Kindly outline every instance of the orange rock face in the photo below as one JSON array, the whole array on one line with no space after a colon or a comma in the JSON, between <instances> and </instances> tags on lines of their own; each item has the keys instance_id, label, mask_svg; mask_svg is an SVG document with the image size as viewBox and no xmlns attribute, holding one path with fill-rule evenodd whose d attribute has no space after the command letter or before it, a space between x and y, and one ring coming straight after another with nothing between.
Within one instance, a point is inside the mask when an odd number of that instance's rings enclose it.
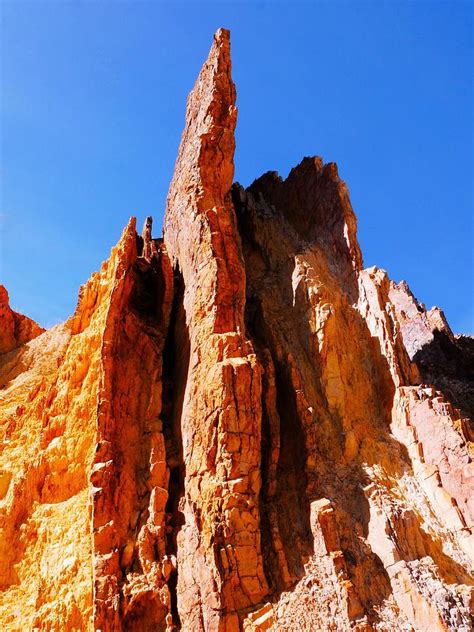
<instances>
[{"instance_id":1,"label":"orange rock face","mask_svg":"<svg viewBox=\"0 0 474 632\"><path fill-rule=\"evenodd\" d=\"M10 309L8 293L5 287L0 284L0 321L1 325L0 334L0 354L7 353L31 340L41 334L44 330L32 320Z\"/></svg>"},{"instance_id":2,"label":"orange rock face","mask_svg":"<svg viewBox=\"0 0 474 632\"><path fill-rule=\"evenodd\" d=\"M440 309L420 306L404 283L393 284L382 269L364 269L348 192L333 163L325 165L320 158L305 158L285 179L267 172L247 189L232 183L236 112L228 32L220 29L188 101L185 127L167 202L163 239L153 239L151 217L139 237L132 219L107 262L81 289L75 314L65 323L46 331L9 309L5 289L0 291L0 625L4 630L59 630L229 632L275 630L453 630L467 632L472 629L473 578L474 476L472 460L472 340L453 335Z\"/></svg>"}]
</instances>

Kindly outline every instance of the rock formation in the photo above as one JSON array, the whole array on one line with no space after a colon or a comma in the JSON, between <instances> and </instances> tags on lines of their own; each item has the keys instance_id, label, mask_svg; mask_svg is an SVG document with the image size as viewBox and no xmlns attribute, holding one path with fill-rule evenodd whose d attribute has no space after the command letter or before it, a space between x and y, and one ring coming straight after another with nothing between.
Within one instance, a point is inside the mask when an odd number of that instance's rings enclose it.
<instances>
[{"instance_id":1,"label":"rock formation","mask_svg":"<svg viewBox=\"0 0 474 632\"><path fill-rule=\"evenodd\" d=\"M46 331L9 308L5 289L0 291L0 623L3 630L60 630L229 632L275 630L402 630L467 632L472 629L473 581L474 474L472 461L473 343L468 337L454 337L441 311L418 304L405 283L394 284L380 268L364 269L356 234L356 218L335 164L307 157L284 180L270 171L246 189L233 182L234 131L237 113L231 71L229 32L220 29L189 98L185 126L167 202L163 239L153 239L151 217L139 237L132 218L109 258L81 289L76 311L68 321Z\"/></svg>"},{"instance_id":2,"label":"rock formation","mask_svg":"<svg viewBox=\"0 0 474 632\"><path fill-rule=\"evenodd\" d=\"M7 353L31 340L45 331L42 328L29 318L12 310L9 304L9 297L6 288L0 284L0 321L1 325L0 334L0 354Z\"/></svg>"}]
</instances>

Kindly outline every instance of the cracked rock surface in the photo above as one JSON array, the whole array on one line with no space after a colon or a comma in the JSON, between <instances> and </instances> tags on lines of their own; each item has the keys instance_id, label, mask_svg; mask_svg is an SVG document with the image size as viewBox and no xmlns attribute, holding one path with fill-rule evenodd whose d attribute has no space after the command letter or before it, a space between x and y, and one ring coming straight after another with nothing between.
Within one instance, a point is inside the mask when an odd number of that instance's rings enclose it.
<instances>
[{"instance_id":1,"label":"cracked rock surface","mask_svg":"<svg viewBox=\"0 0 474 632\"><path fill-rule=\"evenodd\" d=\"M231 77L230 32L220 29L188 100L185 125L166 205L163 238L154 238L150 217L139 235L133 217L103 267L80 289L76 311L69 320L46 331L9 307L7 291L0 286L0 628L9 631L40 630L203 632L351 630L472 631L474 514L472 340L453 335L440 308L426 310L412 295L406 283L393 283L383 269L364 269L349 192L334 163L325 164L320 157L306 157L284 179L268 171L246 189L233 181L237 94Z\"/></svg>"}]
</instances>

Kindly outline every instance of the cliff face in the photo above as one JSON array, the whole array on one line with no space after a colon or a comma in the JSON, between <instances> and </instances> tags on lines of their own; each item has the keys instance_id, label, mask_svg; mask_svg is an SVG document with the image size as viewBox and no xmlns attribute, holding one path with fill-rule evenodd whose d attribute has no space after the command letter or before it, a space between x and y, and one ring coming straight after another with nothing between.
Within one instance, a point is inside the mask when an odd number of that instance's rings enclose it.
<instances>
[{"instance_id":1,"label":"cliff face","mask_svg":"<svg viewBox=\"0 0 474 632\"><path fill-rule=\"evenodd\" d=\"M4 630L200 631L315 630L471 630L474 491L472 456L472 346L468 338L454 338L440 309L424 310L405 285L392 283L382 269L363 269L354 213L334 163L324 165L320 158L306 158L283 180L271 171L245 189L232 182L236 111L228 32L220 29L188 101L185 127L166 207L163 240L153 239L150 217L139 237L132 219L110 257L81 290L76 311L66 323L44 332L28 319L13 313L0 293L0 426L0 623Z\"/></svg>"}]
</instances>

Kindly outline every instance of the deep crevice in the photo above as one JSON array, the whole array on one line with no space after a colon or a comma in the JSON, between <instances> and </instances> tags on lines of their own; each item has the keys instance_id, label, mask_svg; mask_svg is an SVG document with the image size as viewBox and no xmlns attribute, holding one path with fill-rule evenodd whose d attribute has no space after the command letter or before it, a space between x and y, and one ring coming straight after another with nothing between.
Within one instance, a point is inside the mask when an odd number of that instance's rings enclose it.
<instances>
[{"instance_id":1,"label":"deep crevice","mask_svg":"<svg viewBox=\"0 0 474 632\"><path fill-rule=\"evenodd\" d=\"M162 382L163 386L161 419L163 423L163 432L165 440L167 464L170 472L168 491L168 499L165 510L166 514L166 555L177 557L177 536L184 523L184 516L180 509L180 502L184 495L185 466L183 458L181 419L190 355L190 342L183 301L184 293L184 281L181 273L177 267L174 271L174 294L170 320L170 326L163 350L163 369ZM175 629L180 631L181 623L179 615L177 590L178 568L172 570L168 583L170 594L170 609Z\"/></svg>"},{"instance_id":2,"label":"deep crevice","mask_svg":"<svg viewBox=\"0 0 474 632\"><path fill-rule=\"evenodd\" d=\"M265 404L262 409L261 452L261 467L262 483L259 502L260 510L261 532L261 543L264 573L271 592L274 593L279 589L283 589L284 585L284 581L281 574L281 570L277 555L273 544L272 529L272 522L270 514L270 510L273 499L269 495L270 470L271 466L271 429L269 416ZM263 389L268 387L265 383L265 374L262 382L264 382Z\"/></svg>"},{"instance_id":3,"label":"deep crevice","mask_svg":"<svg viewBox=\"0 0 474 632\"><path fill-rule=\"evenodd\" d=\"M304 564L312 553L311 545L312 539L309 517L309 507L307 502L306 445L303 427L297 408L295 392L287 368L280 363L273 352L271 336L267 329L260 301L255 297L247 300L245 313L247 334L252 341L263 366L269 361L273 363L276 395L276 413L279 418L279 429L272 429L264 393L269 389L268 375L264 374L263 381L262 431L261 435L262 485L260 495L261 536L264 570L271 591L275 594L288 588L288 578L283 578L281 566L275 546L274 530L277 526L292 583L304 575ZM279 433L278 441L280 446L275 472L275 464L271 464L273 445L275 433ZM272 478L276 478L276 489L271 494ZM270 358L265 362L263 356L266 352Z\"/></svg>"},{"instance_id":4,"label":"deep crevice","mask_svg":"<svg viewBox=\"0 0 474 632\"><path fill-rule=\"evenodd\" d=\"M304 574L304 564L313 552L311 546L313 538L311 532L309 517L309 506L307 502L307 484L306 465L307 457L306 442L300 417L297 408L295 391L286 367L276 364L275 376L277 395L277 408L280 419L280 438L281 446L277 469L277 481L276 502L278 509L278 517L279 529L290 573L295 579L300 579Z\"/></svg>"},{"instance_id":5,"label":"deep crevice","mask_svg":"<svg viewBox=\"0 0 474 632\"><path fill-rule=\"evenodd\" d=\"M150 263L141 257L138 257L134 269L134 284L130 298L130 308L140 319L144 324L149 326L152 330L161 325L165 320L163 311L164 307L163 299L166 289L166 281L159 266L158 260L155 257Z\"/></svg>"}]
</instances>

